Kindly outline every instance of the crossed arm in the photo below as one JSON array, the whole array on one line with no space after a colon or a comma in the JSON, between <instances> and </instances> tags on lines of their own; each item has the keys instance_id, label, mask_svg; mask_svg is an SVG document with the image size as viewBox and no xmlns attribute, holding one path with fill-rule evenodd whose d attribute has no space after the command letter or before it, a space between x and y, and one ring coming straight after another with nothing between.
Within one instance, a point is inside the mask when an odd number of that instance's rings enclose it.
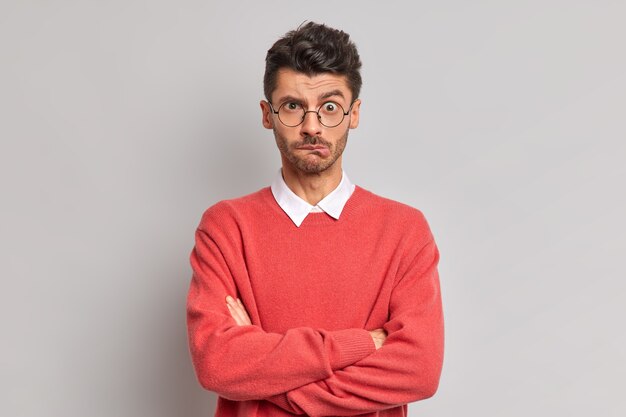
<instances>
[{"instance_id":1,"label":"crossed arm","mask_svg":"<svg viewBox=\"0 0 626 417\"><path fill-rule=\"evenodd\" d=\"M223 309L227 295L250 294L245 285L246 270L240 259L240 244L214 224L206 228L199 228L191 261L194 272L188 296L187 312L190 348L200 383L207 389L231 400L267 400L293 414L305 414L313 416L355 415L394 407L431 396L437 388L443 355L443 326L437 269L438 251L432 239L424 244L424 239L417 243L422 249L399 270L389 300L388 320L380 330L350 329L330 331L305 327L288 329L284 334L266 332L259 326L249 325L252 321L242 304L237 307L229 300L228 309ZM223 224L229 221L227 217L211 219ZM256 314L251 305L249 313Z\"/></svg>"},{"instance_id":2,"label":"crossed arm","mask_svg":"<svg viewBox=\"0 0 626 417\"><path fill-rule=\"evenodd\" d=\"M240 299L235 300L230 296L226 296L226 305L233 319L234 319L238 326L252 325L251 320L243 304ZM377 350L381 348L387 336L386 331L382 328L369 331Z\"/></svg>"}]
</instances>

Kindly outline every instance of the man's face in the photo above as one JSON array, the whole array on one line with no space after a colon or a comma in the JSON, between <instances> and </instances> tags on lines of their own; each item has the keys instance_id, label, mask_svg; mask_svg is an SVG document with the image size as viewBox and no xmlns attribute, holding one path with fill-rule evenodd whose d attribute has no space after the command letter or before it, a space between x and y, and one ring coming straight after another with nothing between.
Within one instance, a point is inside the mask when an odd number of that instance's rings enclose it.
<instances>
[{"instance_id":1,"label":"man's face","mask_svg":"<svg viewBox=\"0 0 626 417\"><path fill-rule=\"evenodd\" d=\"M263 126L269 129L273 129L277 145L281 153L283 165L308 174L318 174L330 168L341 169L341 157L347 143L348 129L358 127L360 100L356 100L350 109L352 97L345 76L326 73L310 76L287 69L282 69L278 72L276 88L271 97L273 109L277 111L283 105L312 112L306 113L304 120L300 125L293 127L285 126L271 110L269 103L262 101L261 106L263 113ZM337 102L348 113L340 124L334 127L327 127L322 124L315 113L322 105L327 106Z\"/></svg>"}]
</instances>

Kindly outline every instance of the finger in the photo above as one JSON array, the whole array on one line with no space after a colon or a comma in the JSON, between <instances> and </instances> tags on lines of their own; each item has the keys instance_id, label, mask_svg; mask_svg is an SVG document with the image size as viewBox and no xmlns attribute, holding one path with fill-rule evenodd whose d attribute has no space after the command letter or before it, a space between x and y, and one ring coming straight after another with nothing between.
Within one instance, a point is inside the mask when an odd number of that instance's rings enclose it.
<instances>
[{"instance_id":1,"label":"finger","mask_svg":"<svg viewBox=\"0 0 626 417\"><path fill-rule=\"evenodd\" d=\"M251 320L247 311L245 308L245 307L240 299L237 299L237 302L239 306L244 319L245 319L246 324L251 324Z\"/></svg>"},{"instance_id":2,"label":"finger","mask_svg":"<svg viewBox=\"0 0 626 417\"><path fill-rule=\"evenodd\" d=\"M239 325L250 325L251 321L245 308L242 302L238 299L237 300L237 301L233 303L233 307L236 311L239 317L240 322L241 324Z\"/></svg>"},{"instance_id":3,"label":"finger","mask_svg":"<svg viewBox=\"0 0 626 417\"><path fill-rule=\"evenodd\" d=\"M238 325L243 325L247 324L245 316L237 302L231 297L227 295L226 300L227 306L231 315Z\"/></svg>"},{"instance_id":4,"label":"finger","mask_svg":"<svg viewBox=\"0 0 626 417\"><path fill-rule=\"evenodd\" d=\"M235 320L236 324L240 326L245 324L240 317L239 313L231 305L227 303L227 307L232 318Z\"/></svg>"}]
</instances>

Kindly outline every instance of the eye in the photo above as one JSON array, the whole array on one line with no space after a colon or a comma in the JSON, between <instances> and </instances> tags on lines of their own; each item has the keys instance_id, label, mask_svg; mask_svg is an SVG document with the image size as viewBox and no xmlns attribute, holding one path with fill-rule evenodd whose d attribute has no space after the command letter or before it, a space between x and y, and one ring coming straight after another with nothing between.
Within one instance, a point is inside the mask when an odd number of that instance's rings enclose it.
<instances>
[{"instance_id":1,"label":"eye","mask_svg":"<svg viewBox=\"0 0 626 417\"><path fill-rule=\"evenodd\" d=\"M337 104L333 102L327 102L322 105L322 111L325 113L335 113L339 110L340 106Z\"/></svg>"},{"instance_id":2,"label":"eye","mask_svg":"<svg viewBox=\"0 0 626 417\"><path fill-rule=\"evenodd\" d=\"M301 105L299 103L295 102L286 102L282 107L287 111L298 111L301 109Z\"/></svg>"}]
</instances>

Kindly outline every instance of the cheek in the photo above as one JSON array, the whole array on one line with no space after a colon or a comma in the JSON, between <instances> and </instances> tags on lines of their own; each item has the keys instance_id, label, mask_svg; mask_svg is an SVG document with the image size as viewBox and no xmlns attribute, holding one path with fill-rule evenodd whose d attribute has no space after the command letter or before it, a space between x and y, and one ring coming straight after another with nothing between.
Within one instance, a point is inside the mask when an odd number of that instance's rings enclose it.
<instances>
[{"instance_id":1,"label":"cheek","mask_svg":"<svg viewBox=\"0 0 626 417\"><path fill-rule=\"evenodd\" d=\"M279 132L274 126L273 131L275 138L276 143L281 150L287 150L289 146L289 142L287 138L285 137L283 133Z\"/></svg>"}]
</instances>

